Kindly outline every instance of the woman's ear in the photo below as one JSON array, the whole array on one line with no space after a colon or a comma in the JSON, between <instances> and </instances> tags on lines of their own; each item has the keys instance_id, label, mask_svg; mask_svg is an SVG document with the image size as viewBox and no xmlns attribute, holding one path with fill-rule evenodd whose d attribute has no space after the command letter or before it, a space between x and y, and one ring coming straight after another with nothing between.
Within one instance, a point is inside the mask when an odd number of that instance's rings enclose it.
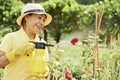
<instances>
[{"instance_id":1,"label":"woman's ear","mask_svg":"<svg viewBox=\"0 0 120 80\"><path fill-rule=\"evenodd\" d=\"M27 15L24 17L25 21L27 21L29 17L29 15Z\"/></svg>"},{"instance_id":2,"label":"woman's ear","mask_svg":"<svg viewBox=\"0 0 120 80\"><path fill-rule=\"evenodd\" d=\"M26 22L28 21L32 14L29 14L24 17L24 18Z\"/></svg>"}]
</instances>

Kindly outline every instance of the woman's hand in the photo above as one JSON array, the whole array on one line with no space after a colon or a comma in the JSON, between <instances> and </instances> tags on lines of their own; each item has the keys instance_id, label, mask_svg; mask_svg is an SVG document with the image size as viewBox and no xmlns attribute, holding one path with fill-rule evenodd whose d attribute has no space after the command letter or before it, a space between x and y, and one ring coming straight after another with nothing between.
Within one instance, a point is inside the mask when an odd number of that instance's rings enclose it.
<instances>
[{"instance_id":1,"label":"woman's hand","mask_svg":"<svg viewBox=\"0 0 120 80\"><path fill-rule=\"evenodd\" d=\"M27 43L22 46L20 46L20 47L13 50L12 51L5 54L7 58L9 61L9 62L13 62L20 56L31 54L32 54L33 50L34 52L35 45L32 43L27 42Z\"/></svg>"}]
</instances>

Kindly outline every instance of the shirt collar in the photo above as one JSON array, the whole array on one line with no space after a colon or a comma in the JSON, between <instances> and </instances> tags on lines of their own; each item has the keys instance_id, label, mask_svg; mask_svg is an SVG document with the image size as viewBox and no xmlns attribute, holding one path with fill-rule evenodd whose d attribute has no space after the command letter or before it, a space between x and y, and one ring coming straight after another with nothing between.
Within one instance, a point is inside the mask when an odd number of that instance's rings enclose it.
<instances>
[{"instance_id":1,"label":"shirt collar","mask_svg":"<svg viewBox=\"0 0 120 80\"><path fill-rule=\"evenodd\" d=\"M23 28L22 26L19 31L19 35L20 35L22 39L20 39L26 41L30 41L30 40ZM39 36L38 38L38 34L36 35L34 40L37 40L38 42Z\"/></svg>"}]
</instances>

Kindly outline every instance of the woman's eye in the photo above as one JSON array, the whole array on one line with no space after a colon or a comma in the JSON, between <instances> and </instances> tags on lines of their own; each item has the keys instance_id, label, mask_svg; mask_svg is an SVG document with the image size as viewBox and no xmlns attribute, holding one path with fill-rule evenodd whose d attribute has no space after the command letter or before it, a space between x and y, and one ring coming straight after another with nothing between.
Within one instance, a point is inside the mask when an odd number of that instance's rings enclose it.
<instances>
[{"instance_id":1,"label":"woman's eye","mask_svg":"<svg viewBox=\"0 0 120 80\"><path fill-rule=\"evenodd\" d=\"M41 17L38 18L41 19Z\"/></svg>"},{"instance_id":2,"label":"woman's eye","mask_svg":"<svg viewBox=\"0 0 120 80\"><path fill-rule=\"evenodd\" d=\"M41 16L37 17L41 20L43 20L45 23L45 18Z\"/></svg>"},{"instance_id":3,"label":"woman's eye","mask_svg":"<svg viewBox=\"0 0 120 80\"><path fill-rule=\"evenodd\" d=\"M45 18L43 21L45 22Z\"/></svg>"}]
</instances>

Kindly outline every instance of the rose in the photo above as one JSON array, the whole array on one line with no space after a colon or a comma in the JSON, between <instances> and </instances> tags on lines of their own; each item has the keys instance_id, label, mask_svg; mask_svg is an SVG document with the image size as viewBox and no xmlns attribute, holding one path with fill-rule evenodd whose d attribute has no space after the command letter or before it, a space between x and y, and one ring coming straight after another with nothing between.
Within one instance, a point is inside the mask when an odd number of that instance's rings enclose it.
<instances>
[{"instance_id":1,"label":"rose","mask_svg":"<svg viewBox=\"0 0 120 80\"><path fill-rule=\"evenodd\" d=\"M74 45L80 40L78 38L74 38L71 40L71 44Z\"/></svg>"},{"instance_id":2,"label":"rose","mask_svg":"<svg viewBox=\"0 0 120 80\"><path fill-rule=\"evenodd\" d=\"M72 77L69 72L65 72L65 78L68 80L72 80Z\"/></svg>"}]
</instances>

